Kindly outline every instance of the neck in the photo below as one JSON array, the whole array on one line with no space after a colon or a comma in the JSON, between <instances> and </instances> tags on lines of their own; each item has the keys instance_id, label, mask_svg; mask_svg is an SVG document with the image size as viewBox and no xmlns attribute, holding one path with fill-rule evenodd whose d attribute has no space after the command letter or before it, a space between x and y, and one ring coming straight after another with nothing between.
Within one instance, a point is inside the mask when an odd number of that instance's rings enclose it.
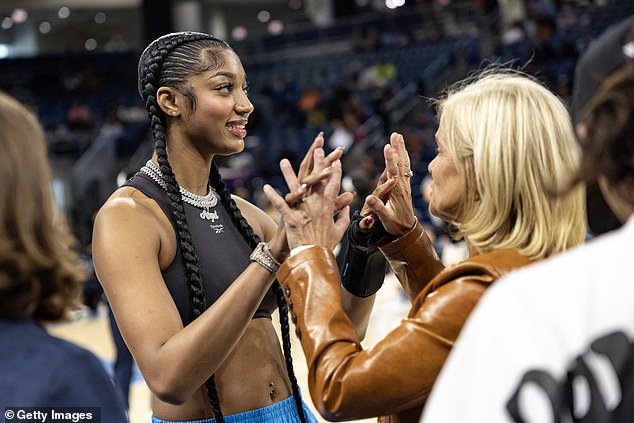
<instances>
[{"instance_id":1,"label":"neck","mask_svg":"<svg viewBox=\"0 0 634 423\"><path fill-rule=\"evenodd\" d=\"M195 157L188 157L184 154L173 153L168 150L169 163L179 185L188 191L194 194L203 196L208 193L209 180L212 158L207 160L199 156ZM152 157L152 161L158 164L158 157L155 151Z\"/></svg>"}]
</instances>

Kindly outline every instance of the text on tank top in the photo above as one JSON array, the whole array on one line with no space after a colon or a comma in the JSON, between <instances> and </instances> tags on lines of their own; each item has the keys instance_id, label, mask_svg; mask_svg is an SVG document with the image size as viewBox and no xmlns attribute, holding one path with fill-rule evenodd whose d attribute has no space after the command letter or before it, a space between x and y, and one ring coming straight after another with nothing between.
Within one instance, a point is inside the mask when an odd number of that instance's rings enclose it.
<instances>
[{"instance_id":1,"label":"text on tank top","mask_svg":"<svg viewBox=\"0 0 634 423\"><path fill-rule=\"evenodd\" d=\"M227 211L220 203L212 209L213 217L208 220L200 218L201 209L184 202L185 212L193 243L199 262L199 267L204 287L207 307L211 306L227 288L245 269L250 263L249 257L252 250L233 222ZM193 321L193 308L188 280L181 251L180 243L178 243L174 261L162 271L163 278L179 312L184 325ZM157 202L172 224L174 231L178 234L167 192L145 174L138 172L123 185L134 187ZM276 308L276 296L273 287L267 293L253 318L264 317L271 318L271 314Z\"/></svg>"}]
</instances>

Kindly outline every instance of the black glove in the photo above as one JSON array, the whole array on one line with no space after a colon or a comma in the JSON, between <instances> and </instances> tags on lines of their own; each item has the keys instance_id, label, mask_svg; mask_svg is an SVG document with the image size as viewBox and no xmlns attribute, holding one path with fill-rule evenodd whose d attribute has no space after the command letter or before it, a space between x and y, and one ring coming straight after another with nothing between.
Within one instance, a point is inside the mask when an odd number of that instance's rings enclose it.
<instances>
[{"instance_id":1,"label":"black glove","mask_svg":"<svg viewBox=\"0 0 634 423\"><path fill-rule=\"evenodd\" d=\"M371 229L363 229L358 225L362 218L360 213L356 211L348 228L344 240L343 260L340 266L343 286L352 294L359 297L367 297L373 295L379 290L383 283L387 267L387 261L378 248L378 246L398 238L387 232L378 218Z\"/></svg>"}]
</instances>

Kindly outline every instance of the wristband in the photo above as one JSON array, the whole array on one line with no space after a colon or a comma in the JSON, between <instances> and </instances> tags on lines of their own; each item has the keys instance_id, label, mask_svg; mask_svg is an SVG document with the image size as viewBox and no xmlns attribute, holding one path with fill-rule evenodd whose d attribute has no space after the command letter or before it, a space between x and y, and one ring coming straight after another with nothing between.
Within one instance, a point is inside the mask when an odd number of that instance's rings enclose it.
<instances>
[{"instance_id":1,"label":"wristband","mask_svg":"<svg viewBox=\"0 0 634 423\"><path fill-rule=\"evenodd\" d=\"M377 246L398 238L386 231L379 219L371 229L361 229L358 223L361 219L360 212L356 211L348 228L344 240L343 260L340 264L342 283L348 292L359 297L367 297L376 293L383 284L387 268L387 261Z\"/></svg>"},{"instance_id":2,"label":"wristband","mask_svg":"<svg viewBox=\"0 0 634 423\"><path fill-rule=\"evenodd\" d=\"M263 267L268 271L273 274L275 274L279 268L281 264L275 259L271 253L267 243L265 242L260 242L253 251L250 256L250 260L258 264Z\"/></svg>"}]
</instances>

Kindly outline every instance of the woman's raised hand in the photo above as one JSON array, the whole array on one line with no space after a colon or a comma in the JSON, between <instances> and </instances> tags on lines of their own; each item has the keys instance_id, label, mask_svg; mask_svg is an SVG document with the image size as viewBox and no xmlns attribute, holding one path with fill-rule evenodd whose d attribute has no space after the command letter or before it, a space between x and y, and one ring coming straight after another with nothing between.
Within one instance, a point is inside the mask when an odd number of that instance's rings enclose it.
<instances>
[{"instance_id":1,"label":"woman's raised hand","mask_svg":"<svg viewBox=\"0 0 634 423\"><path fill-rule=\"evenodd\" d=\"M309 187L327 177L331 166L333 162L340 159L343 154L343 149L339 147L324 157L320 164L321 172L314 172L315 166L315 161L314 156L316 151L320 149L323 151L324 141L323 132L320 132L315 138L309 149L301 162L297 175L293 172L292 167L289 161L285 159L279 164L290 192L284 197L289 205L293 205L304 196ZM338 211L352 202L354 194L347 192L337 197L335 201Z\"/></svg>"},{"instance_id":2,"label":"woman's raised hand","mask_svg":"<svg viewBox=\"0 0 634 423\"><path fill-rule=\"evenodd\" d=\"M290 249L303 245L319 245L332 249L338 244L349 223L350 218L349 204L337 203L342 174L341 163L339 159L334 160L331 165L327 166L328 161L322 147L313 148L312 169L308 176L314 181L311 185L302 187L289 162L285 159L280 162L281 169L289 189L293 192L301 188L303 193L299 200L288 203L288 195L285 200L268 184L263 187L264 192L271 203L280 213L285 226L288 242ZM352 195L344 197L352 199Z\"/></svg>"},{"instance_id":3,"label":"woman's raised hand","mask_svg":"<svg viewBox=\"0 0 634 423\"><path fill-rule=\"evenodd\" d=\"M362 216L374 215L378 216L386 230L393 235L401 236L408 232L416 223L412 202L411 187L411 180L412 172L410 166L410 160L402 134L392 133L390 137L390 143L384 147L384 155L386 168L380 178L377 186L371 195L367 196L361 212Z\"/></svg>"}]
</instances>

